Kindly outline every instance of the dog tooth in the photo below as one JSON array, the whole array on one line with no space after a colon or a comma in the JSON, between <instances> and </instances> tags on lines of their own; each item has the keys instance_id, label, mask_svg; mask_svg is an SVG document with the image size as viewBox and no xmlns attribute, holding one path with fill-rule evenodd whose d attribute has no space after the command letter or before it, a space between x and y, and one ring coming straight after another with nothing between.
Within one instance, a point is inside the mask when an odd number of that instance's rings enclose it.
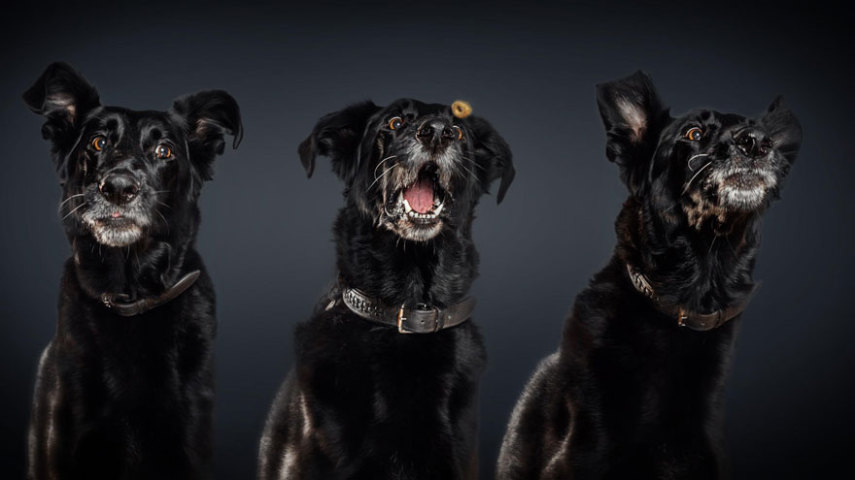
<instances>
[{"instance_id":1,"label":"dog tooth","mask_svg":"<svg viewBox=\"0 0 855 480\"><path fill-rule=\"evenodd\" d=\"M406 212L411 212L412 210L411 206L410 205L406 199L402 199L402 202Z\"/></svg>"}]
</instances>

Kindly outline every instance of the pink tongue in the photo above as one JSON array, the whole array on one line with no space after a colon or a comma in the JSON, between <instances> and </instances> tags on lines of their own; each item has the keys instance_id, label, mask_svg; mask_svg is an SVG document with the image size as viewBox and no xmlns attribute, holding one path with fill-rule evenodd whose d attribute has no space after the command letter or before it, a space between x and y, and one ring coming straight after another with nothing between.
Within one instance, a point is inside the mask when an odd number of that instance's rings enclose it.
<instances>
[{"instance_id":1,"label":"pink tongue","mask_svg":"<svg viewBox=\"0 0 855 480\"><path fill-rule=\"evenodd\" d=\"M434 201L433 194L433 183L429 180L424 179L418 181L403 192L403 196L407 201L412 209L421 214L424 214L428 212L432 209Z\"/></svg>"}]
</instances>

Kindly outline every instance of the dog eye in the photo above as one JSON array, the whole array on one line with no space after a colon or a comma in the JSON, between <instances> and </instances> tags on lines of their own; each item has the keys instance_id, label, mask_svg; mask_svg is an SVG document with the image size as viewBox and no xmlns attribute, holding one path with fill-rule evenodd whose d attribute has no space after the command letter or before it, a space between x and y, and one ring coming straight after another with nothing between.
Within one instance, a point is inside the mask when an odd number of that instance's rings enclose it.
<instances>
[{"instance_id":1,"label":"dog eye","mask_svg":"<svg viewBox=\"0 0 855 480\"><path fill-rule=\"evenodd\" d=\"M161 144L156 148L155 153L157 158L163 160L171 158L173 154L171 148L166 145Z\"/></svg>"},{"instance_id":2,"label":"dog eye","mask_svg":"<svg viewBox=\"0 0 855 480\"><path fill-rule=\"evenodd\" d=\"M700 141L703 137L703 130L699 127L692 127L684 134L685 138L694 141Z\"/></svg>"},{"instance_id":3,"label":"dog eye","mask_svg":"<svg viewBox=\"0 0 855 480\"><path fill-rule=\"evenodd\" d=\"M403 125L403 121L401 117L394 117L389 120L388 125L391 130L395 130L401 128Z\"/></svg>"},{"instance_id":4,"label":"dog eye","mask_svg":"<svg viewBox=\"0 0 855 480\"><path fill-rule=\"evenodd\" d=\"M105 137L100 135L93 138L90 144L97 151L102 151L102 150L106 145L107 141Z\"/></svg>"},{"instance_id":5,"label":"dog eye","mask_svg":"<svg viewBox=\"0 0 855 480\"><path fill-rule=\"evenodd\" d=\"M462 140L463 136L463 130L460 126L454 125L453 128L456 131L457 135L457 139L458 141Z\"/></svg>"}]
</instances>

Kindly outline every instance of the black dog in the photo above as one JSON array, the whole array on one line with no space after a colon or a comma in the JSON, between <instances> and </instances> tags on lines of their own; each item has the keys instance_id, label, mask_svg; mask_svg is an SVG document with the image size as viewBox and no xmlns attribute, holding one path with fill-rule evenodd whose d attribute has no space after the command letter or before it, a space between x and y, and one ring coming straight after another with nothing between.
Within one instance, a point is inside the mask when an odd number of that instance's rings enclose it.
<instances>
[{"instance_id":1,"label":"black dog","mask_svg":"<svg viewBox=\"0 0 855 480\"><path fill-rule=\"evenodd\" d=\"M168 112L138 111L101 105L97 91L67 64L51 64L23 97L31 109L47 118L41 132L50 142L63 193L59 214L73 250L62 279L57 332L40 361L30 432L29 479L192 479L208 477L211 456L212 342L215 332L214 290L194 245L199 222L197 199L204 180L211 178L213 158L224 150L224 134L236 135L235 147L242 133L238 105L223 91L207 91L179 98Z\"/></svg>"},{"instance_id":2,"label":"black dog","mask_svg":"<svg viewBox=\"0 0 855 480\"><path fill-rule=\"evenodd\" d=\"M486 357L479 331L468 319L474 303L466 295L477 273L478 256L471 238L473 210L493 179L502 178L497 200L501 201L514 176L509 146L486 121L475 117L455 118L449 106L404 99L382 108L367 101L323 117L299 149L301 160L311 176L316 155L329 156L334 170L346 183L346 203L334 225L340 281L320 302L313 317L296 329L296 366L283 385L273 405L260 446L260 479L472 479L477 472L477 389Z\"/></svg>"},{"instance_id":3,"label":"black dog","mask_svg":"<svg viewBox=\"0 0 855 480\"><path fill-rule=\"evenodd\" d=\"M613 478L718 478L727 474L722 452L720 419L724 382L738 318L754 288L752 276L762 213L775 197L800 147L801 129L794 115L778 100L758 119L700 109L674 119L663 106L648 76L640 72L628 78L598 86L598 105L608 133L607 156L618 164L630 194L616 222L618 242L614 257L577 298L558 352L543 361L525 389L513 413L498 464L499 479Z\"/></svg>"}]
</instances>

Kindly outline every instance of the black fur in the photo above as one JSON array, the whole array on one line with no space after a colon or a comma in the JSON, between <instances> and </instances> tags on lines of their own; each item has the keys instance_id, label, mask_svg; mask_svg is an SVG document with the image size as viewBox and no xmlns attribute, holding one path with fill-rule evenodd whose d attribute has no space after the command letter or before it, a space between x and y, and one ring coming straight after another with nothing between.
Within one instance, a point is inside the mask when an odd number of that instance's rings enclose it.
<instances>
[{"instance_id":1,"label":"black fur","mask_svg":"<svg viewBox=\"0 0 855 480\"><path fill-rule=\"evenodd\" d=\"M57 330L40 361L29 438L29 479L193 479L209 477L211 454L211 411L213 399L212 342L216 331L214 289L194 245L199 222L197 200L203 180L210 178L213 158L223 151L223 135L241 137L239 109L233 98L222 91L207 91L179 98L168 112L138 111L101 105L97 91L67 64L54 63L23 96L30 109L47 118L41 133L51 142L53 159L59 174L63 197L59 208L63 226L72 248L72 257L66 262L60 293ZM101 293L125 293L133 299L157 296L193 269L203 271L199 280L176 300L134 317L119 317L98 300Z\"/></svg>"},{"instance_id":2,"label":"black fur","mask_svg":"<svg viewBox=\"0 0 855 480\"><path fill-rule=\"evenodd\" d=\"M432 334L401 334L395 329L370 322L353 314L341 301L338 284L320 301L312 318L296 327L296 366L284 383L272 407L260 446L259 479L475 479L477 474L477 400L478 383L486 358L479 330L472 321ZM494 179L502 179L499 194L501 200L513 177L510 149L492 127L480 118L453 119L448 106L401 99L382 109L368 101L323 117L299 149L303 164L311 175L316 155L327 155L346 186L346 202L334 225L340 283L358 289L391 305L426 303L442 307L464 298L477 274L478 256L471 239L472 214L480 196ZM425 181L434 187L434 204L444 198L442 210L434 219L409 221L402 200L409 184ZM402 121L396 129L389 126L396 116Z\"/></svg>"},{"instance_id":3,"label":"black fur","mask_svg":"<svg viewBox=\"0 0 855 480\"><path fill-rule=\"evenodd\" d=\"M664 107L647 75L640 72L628 78L598 86L598 102L607 132L607 157L618 164L630 195L616 221L618 241L613 258L578 297L565 327L560 349L541 363L516 406L501 451L498 468L499 479L614 478L718 478L728 475L721 439L721 413L723 386L739 318L717 329L700 333L677 325L677 320L661 314L650 300L635 289L627 274L627 262L647 277L661 300L705 314L741 302L753 288L752 271L758 246L761 215L776 194L799 149L802 134L797 120L778 100L758 119L700 109L674 119ZM701 133L692 140L692 127L701 128Z\"/></svg>"}]
</instances>

